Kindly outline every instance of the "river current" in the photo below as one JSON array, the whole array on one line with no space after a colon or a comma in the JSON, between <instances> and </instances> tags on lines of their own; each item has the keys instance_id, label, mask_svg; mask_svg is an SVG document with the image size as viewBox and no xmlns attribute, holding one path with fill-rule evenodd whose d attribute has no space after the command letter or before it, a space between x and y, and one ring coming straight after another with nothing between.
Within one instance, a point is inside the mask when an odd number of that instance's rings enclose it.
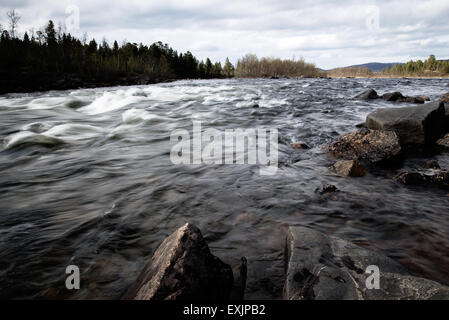
<instances>
[{"instance_id":1,"label":"river current","mask_svg":"<svg viewBox=\"0 0 449 320\"><path fill-rule=\"evenodd\" d=\"M286 231L289 225L307 226L343 238L365 247L383 252L403 265L413 274L449 284L449 197L444 190L402 186L390 178L401 169L372 172L361 178L341 178L327 169L335 160L328 157L320 146L345 133L356 130L356 125L377 108L407 106L378 100L358 101L351 98L369 88L381 93L399 91L406 95L427 95L433 100L448 91L446 79L350 79L246 80L236 79L183 81L145 86L86 89L0 96L0 298L29 298L118 299L135 279L162 240L186 222L194 223L200 228L213 253L232 266L237 266L243 255L248 261L247 299L281 299L284 273L283 256ZM279 165L275 175L260 175L258 165L174 164L170 161L171 133L179 128L192 132L192 121L201 121L203 129L276 128L279 133ZM76 264L81 270L81 290L68 291L65 287L65 267ZM315 191L327 184L335 184L341 192L325 197ZM449 170L449 154L431 155L442 167ZM406 160L405 168L416 166L430 156ZM312 148L304 150L292 148L290 143L303 141Z\"/></svg>"}]
</instances>

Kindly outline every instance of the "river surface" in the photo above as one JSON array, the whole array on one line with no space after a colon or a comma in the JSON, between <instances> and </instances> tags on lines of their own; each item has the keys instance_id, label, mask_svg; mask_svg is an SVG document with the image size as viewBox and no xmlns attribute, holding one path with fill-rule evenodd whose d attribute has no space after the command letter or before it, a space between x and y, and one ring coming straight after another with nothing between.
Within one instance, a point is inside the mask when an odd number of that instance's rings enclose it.
<instances>
[{"instance_id":1,"label":"river surface","mask_svg":"<svg viewBox=\"0 0 449 320\"><path fill-rule=\"evenodd\" d=\"M232 266L237 266L242 255L248 258L248 280L246 299L281 299L284 273L283 252L287 225L306 226L335 235L372 249L382 251L405 266L411 273L449 284L449 198L443 190L401 186L390 178L398 171L379 171L360 178L340 178L327 169L335 160L324 154L320 146L341 134L356 130L355 126L376 108L406 106L378 100L368 102L352 100L353 96L371 87L381 93L400 90L404 95L427 95L433 100L448 91L447 80L430 79L301 79L297 80L232 80L182 81L155 85L74 90L0 96L0 298L28 298L115 299L120 297L137 276L162 240L185 222L194 223L201 229L213 253ZM175 165L170 161L171 133L178 129L192 130L192 120L200 121L204 129L266 128L279 130L279 167L275 175L261 175L258 165ZM70 291L65 288L65 268L71 264L79 266L81 273L81 290ZM428 158L437 159L443 168L449 168L449 155L439 154L407 161L404 167L411 167ZM316 190L326 184L335 184L341 192L323 197ZM301 140L313 148L307 150L294 149L289 144Z\"/></svg>"}]
</instances>

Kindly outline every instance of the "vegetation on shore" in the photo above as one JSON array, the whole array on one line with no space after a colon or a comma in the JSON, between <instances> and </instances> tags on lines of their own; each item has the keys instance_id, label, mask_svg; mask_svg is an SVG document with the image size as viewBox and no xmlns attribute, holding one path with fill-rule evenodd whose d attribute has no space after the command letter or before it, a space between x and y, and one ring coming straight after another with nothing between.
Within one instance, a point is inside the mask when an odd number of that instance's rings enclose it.
<instances>
[{"instance_id":1,"label":"vegetation on shore","mask_svg":"<svg viewBox=\"0 0 449 320\"><path fill-rule=\"evenodd\" d=\"M67 33L63 32L62 28L55 29L54 23L50 20L48 24L43 30L27 32L20 38L17 32L17 24L20 18L14 11L9 11L8 15L10 22L10 30L4 30L0 27L0 93L10 92L44 90L109 85L127 85L151 83L177 79L199 78L203 79L232 77L235 69L228 59L223 67L220 62L213 63L208 57L205 62L197 60L191 52L179 53L160 41L149 46L134 43L124 42L120 45L115 41L111 47L105 38L99 45L94 38L88 42L86 38L80 40Z\"/></svg>"},{"instance_id":2,"label":"vegetation on shore","mask_svg":"<svg viewBox=\"0 0 449 320\"><path fill-rule=\"evenodd\" d=\"M327 72L327 76L336 78L345 77L376 78L385 78L408 77L449 77L449 60L437 60L435 55L431 55L425 61L419 60L414 61L412 60L404 64L395 64L390 67L388 66L384 68L381 72L374 72L368 68L358 67L350 67L333 69Z\"/></svg>"},{"instance_id":3,"label":"vegetation on shore","mask_svg":"<svg viewBox=\"0 0 449 320\"><path fill-rule=\"evenodd\" d=\"M271 58L265 57L260 59L254 54L247 54L237 62L235 73L235 77L247 78L270 77L274 78L281 77L316 77L325 76L325 73L317 68L313 64L305 62L302 58L298 60L293 60L287 59L283 60L278 58Z\"/></svg>"},{"instance_id":4,"label":"vegetation on shore","mask_svg":"<svg viewBox=\"0 0 449 320\"><path fill-rule=\"evenodd\" d=\"M436 77L449 75L449 60L437 60L435 55L430 55L428 59L424 61L420 60L415 61L411 60L404 64L394 64L391 68L387 67L382 70L381 74L385 75L394 76L420 76L429 77L436 76Z\"/></svg>"}]
</instances>

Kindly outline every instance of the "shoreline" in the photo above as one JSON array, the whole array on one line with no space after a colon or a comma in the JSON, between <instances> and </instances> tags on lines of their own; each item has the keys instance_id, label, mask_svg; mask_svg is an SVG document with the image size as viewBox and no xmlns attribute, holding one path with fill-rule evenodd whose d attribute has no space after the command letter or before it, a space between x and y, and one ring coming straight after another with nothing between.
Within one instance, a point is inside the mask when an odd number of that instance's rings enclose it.
<instances>
[{"instance_id":1,"label":"shoreline","mask_svg":"<svg viewBox=\"0 0 449 320\"><path fill-rule=\"evenodd\" d=\"M0 96L3 96L11 94L26 94L53 91L75 90L90 89L104 88L121 86L122 87L128 87L140 85L147 85L163 83L169 83L177 81L190 80L215 80L238 79L267 80L291 80L314 79L396 79L400 80L413 79L420 79L425 80L436 79L440 80L449 79L449 75L445 77L390 77L384 76L362 77L322 77L324 76L316 77L279 77L275 78L263 77L243 77L221 78L213 78L203 79L199 78L173 79L167 79L163 80L155 79L145 79L141 78L135 79L122 79L110 82L99 82L96 84L93 82L85 82L81 85L61 79L54 82L54 85L45 84L27 88L19 86L14 90L3 90L4 86L0 86Z\"/></svg>"}]
</instances>

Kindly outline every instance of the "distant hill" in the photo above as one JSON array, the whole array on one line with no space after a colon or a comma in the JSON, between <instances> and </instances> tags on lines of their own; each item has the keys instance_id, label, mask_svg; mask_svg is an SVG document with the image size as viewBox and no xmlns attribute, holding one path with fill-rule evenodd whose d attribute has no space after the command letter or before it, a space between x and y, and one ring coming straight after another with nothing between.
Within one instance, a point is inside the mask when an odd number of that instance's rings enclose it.
<instances>
[{"instance_id":1,"label":"distant hill","mask_svg":"<svg viewBox=\"0 0 449 320\"><path fill-rule=\"evenodd\" d=\"M349 66L349 67L358 68L366 68L374 72L378 72L382 71L386 66L390 67L396 64L402 65L404 63L382 63L375 62L371 63L368 63L356 65Z\"/></svg>"}]
</instances>

